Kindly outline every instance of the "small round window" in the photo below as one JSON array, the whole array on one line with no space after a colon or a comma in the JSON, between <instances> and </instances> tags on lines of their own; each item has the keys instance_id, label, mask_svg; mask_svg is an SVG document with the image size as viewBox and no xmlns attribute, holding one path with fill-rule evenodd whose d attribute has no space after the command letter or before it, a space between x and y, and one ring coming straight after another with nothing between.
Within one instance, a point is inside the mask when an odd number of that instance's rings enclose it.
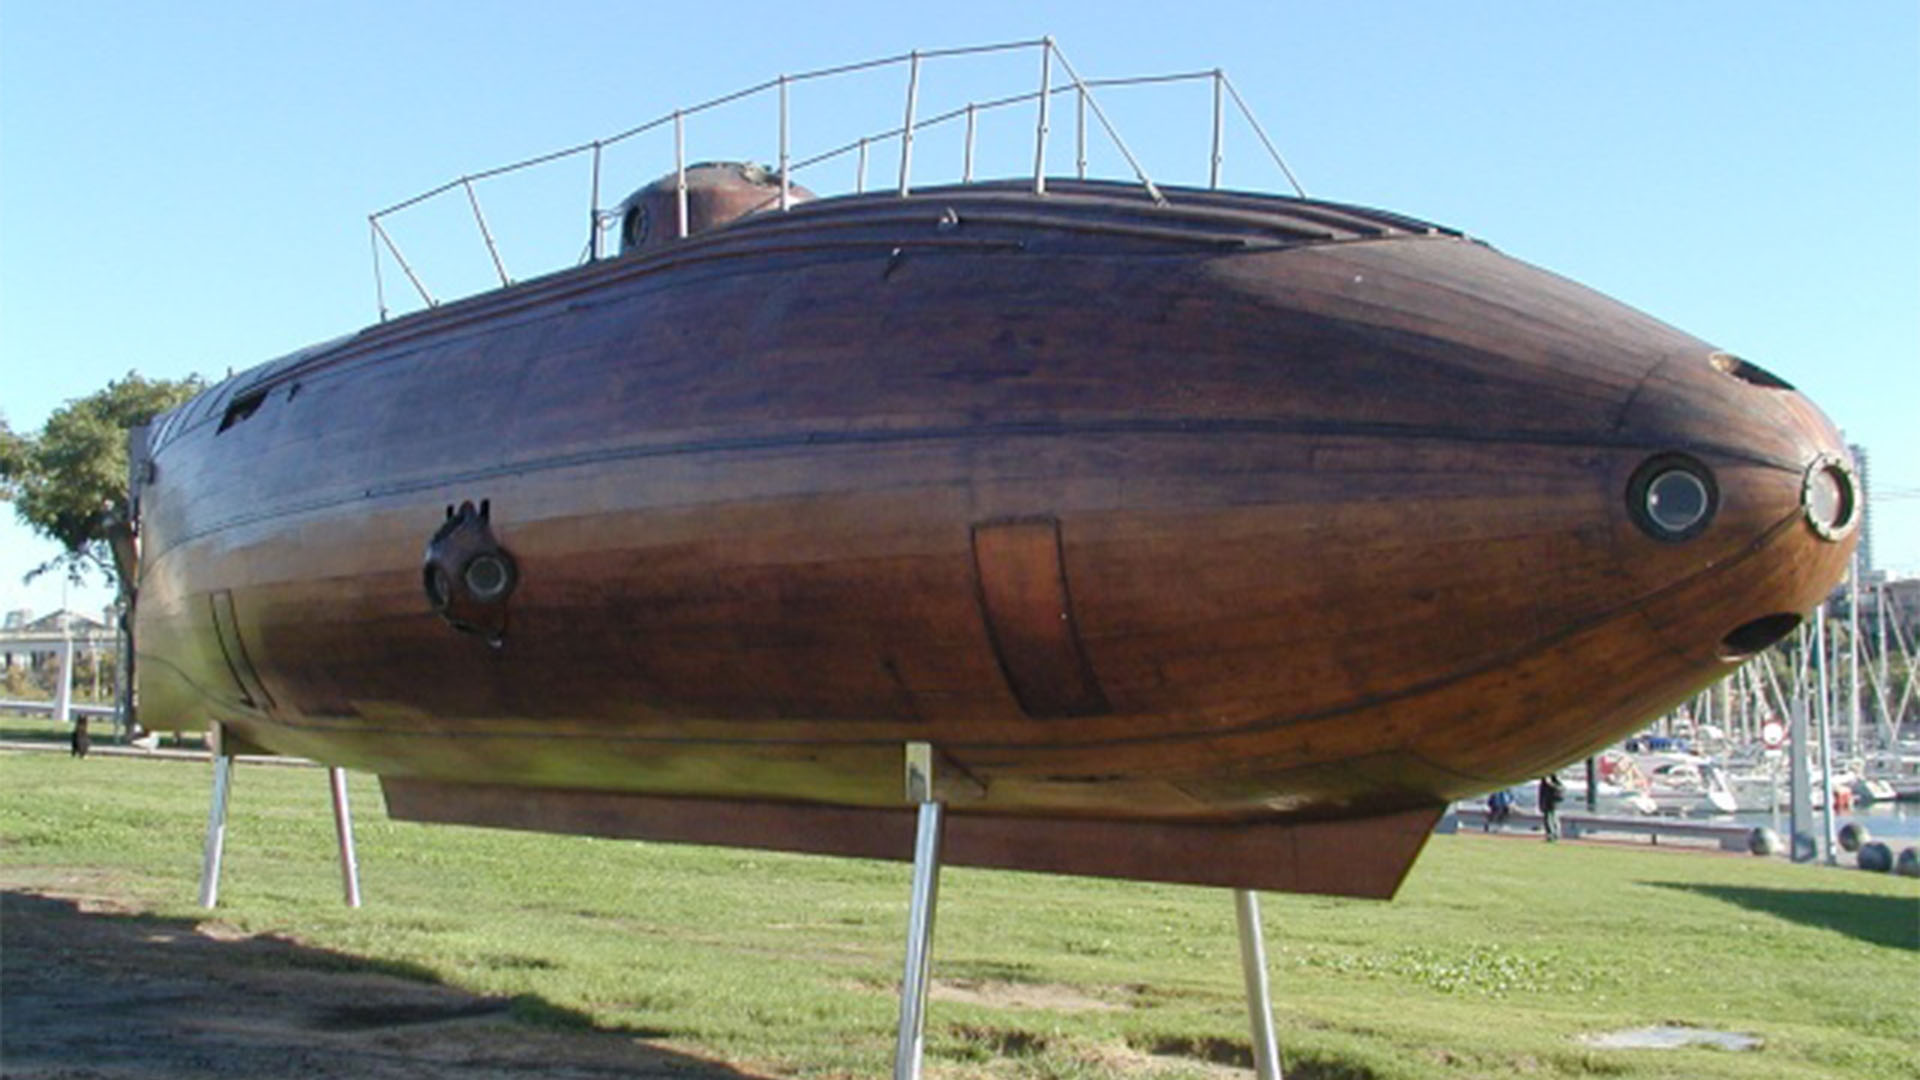
<instances>
[{"instance_id":1,"label":"small round window","mask_svg":"<svg viewBox=\"0 0 1920 1080\"><path fill-rule=\"evenodd\" d=\"M503 558L493 554L483 553L473 558L467 565L463 574L467 589L474 598L483 602L491 601L503 595L512 585L512 570Z\"/></svg>"},{"instance_id":2,"label":"small round window","mask_svg":"<svg viewBox=\"0 0 1920 1080\"><path fill-rule=\"evenodd\" d=\"M1627 490L1627 508L1636 525L1653 538L1667 542L1685 541L1706 530L1717 510L1718 492L1712 473L1702 462L1683 454L1663 454L1650 459L1636 470Z\"/></svg>"},{"instance_id":3,"label":"small round window","mask_svg":"<svg viewBox=\"0 0 1920 1080\"><path fill-rule=\"evenodd\" d=\"M1802 501L1807 521L1817 534L1827 540L1841 540L1853 529L1857 514L1857 488L1852 471L1845 461L1829 455L1816 460L1809 469L1803 482Z\"/></svg>"}]
</instances>

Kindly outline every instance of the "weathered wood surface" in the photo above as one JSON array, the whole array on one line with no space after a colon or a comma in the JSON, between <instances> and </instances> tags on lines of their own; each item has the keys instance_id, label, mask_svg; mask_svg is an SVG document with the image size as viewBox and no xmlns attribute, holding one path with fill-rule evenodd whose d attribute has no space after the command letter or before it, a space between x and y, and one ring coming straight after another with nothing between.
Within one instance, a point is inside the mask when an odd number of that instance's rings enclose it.
<instances>
[{"instance_id":1,"label":"weathered wood surface","mask_svg":"<svg viewBox=\"0 0 1920 1080\"><path fill-rule=\"evenodd\" d=\"M157 480L146 492L139 644L145 722L160 730L223 721L265 746L393 776L471 783L887 806L900 802L900 745L927 740L980 788L956 813L1209 821L1362 816L1425 807L1519 780L1599 747L1730 670L1722 639L1758 616L1808 611L1842 573L1853 540L1821 540L1803 521L1801 481L1820 453L1845 454L1835 430L1801 395L1727 375L1702 341L1457 235L1318 203L1182 192L1166 211L1121 188L1060 182L1043 198L995 187L816 201L633 258L591 265L387 324L230 380L156 427ZM421 552L450 505L483 499L521 574L497 649L436 619L422 591ZM1625 488L1649 455L1682 450L1715 472L1720 508L1706 533L1681 544L1654 541L1629 520Z\"/></svg>"},{"instance_id":2,"label":"weathered wood surface","mask_svg":"<svg viewBox=\"0 0 1920 1080\"><path fill-rule=\"evenodd\" d=\"M1437 806L1360 820L1330 821L1172 822L953 814L944 823L942 864L1381 899L1393 896L1443 813ZM382 782L390 811L397 819L656 841L749 847L817 854L912 861L915 810L638 795L628 793L477 785L389 777Z\"/></svg>"}]
</instances>

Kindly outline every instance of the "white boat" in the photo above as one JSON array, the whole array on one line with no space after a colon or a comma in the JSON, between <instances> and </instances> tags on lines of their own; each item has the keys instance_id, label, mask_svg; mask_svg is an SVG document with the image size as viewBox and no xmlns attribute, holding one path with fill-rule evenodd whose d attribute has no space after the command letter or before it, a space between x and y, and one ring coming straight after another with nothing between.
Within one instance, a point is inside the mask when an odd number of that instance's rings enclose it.
<instances>
[{"instance_id":1,"label":"white boat","mask_svg":"<svg viewBox=\"0 0 1920 1080\"><path fill-rule=\"evenodd\" d=\"M1872 793L1874 801L1907 801L1920 800L1920 745L1908 742L1893 749L1885 749L1871 755L1864 761L1861 773L1867 784L1876 785Z\"/></svg>"},{"instance_id":2,"label":"white boat","mask_svg":"<svg viewBox=\"0 0 1920 1080\"><path fill-rule=\"evenodd\" d=\"M1659 806L1646 792L1646 778L1638 773L1631 758L1620 751L1610 750L1596 756L1597 784L1593 812L1613 816L1635 816L1655 814ZM1586 771L1583 761L1559 772L1565 792L1562 811L1583 812L1588 809ZM1513 789L1517 805L1528 810L1538 810L1538 783L1529 783Z\"/></svg>"},{"instance_id":3,"label":"white boat","mask_svg":"<svg viewBox=\"0 0 1920 1080\"><path fill-rule=\"evenodd\" d=\"M1633 762L1649 781L1646 793L1657 805L1660 813L1690 816L1733 813L1741 808L1729 783L1727 772L1710 758L1695 754L1676 751L1633 755Z\"/></svg>"}]
</instances>

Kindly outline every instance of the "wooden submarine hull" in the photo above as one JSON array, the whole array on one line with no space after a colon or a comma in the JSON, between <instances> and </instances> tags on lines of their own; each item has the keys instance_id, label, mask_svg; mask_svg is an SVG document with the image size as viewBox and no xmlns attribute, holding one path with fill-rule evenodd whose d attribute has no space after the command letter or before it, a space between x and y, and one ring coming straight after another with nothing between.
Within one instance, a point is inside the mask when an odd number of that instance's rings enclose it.
<instances>
[{"instance_id":1,"label":"wooden submarine hull","mask_svg":"<svg viewBox=\"0 0 1920 1080\"><path fill-rule=\"evenodd\" d=\"M828 199L746 218L648 254L600 262L382 324L228 379L151 429L136 630L142 723L158 731L218 726L247 745L379 773L397 816L867 854L907 854L902 747L931 743L959 862L1333 892L1390 893L1441 806L1582 757L1720 678L1817 604L1845 571L1857 508L1840 436L1803 396L1760 370L1629 308L1452 232L1377 211L1292 199L1183 190L1165 207L1119 185L1053 182L1044 197L1010 184ZM1647 474L1665 460L1702 474L1707 518L1670 537L1647 527ZM450 598L431 563L491 545L505 599Z\"/></svg>"}]
</instances>

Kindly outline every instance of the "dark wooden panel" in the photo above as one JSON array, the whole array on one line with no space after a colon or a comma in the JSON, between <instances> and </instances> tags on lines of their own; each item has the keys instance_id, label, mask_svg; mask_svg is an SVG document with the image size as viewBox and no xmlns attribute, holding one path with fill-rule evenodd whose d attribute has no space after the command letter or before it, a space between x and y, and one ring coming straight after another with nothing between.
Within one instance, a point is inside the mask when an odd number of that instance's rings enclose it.
<instances>
[{"instance_id":1,"label":"dark wooden panel","mask_svg":"<svg viewBox=\"0 0 1920 1080\"><path fill-rule=\"evenodd\" d=\"M1386 899L1392 896L1418 855L1444 807L1400 809L1365 821L1186 824L947 814L941 857L946 864L1200 885ZM712 799L677 799L616 793L525 789L382 777L389 813L397 819L675 842L737 846L841 856L911 860L915 825L914 810Z\"/></svg>"},{"instance_id":2,"label":"dark wooden panel","mask_svg":"<svg viewBox=\"0 0 1920 1080\"><path fill-rule=\"evenodd\" d=\"M266 709L273 706L274 701L263 685L241 636L234 608L234 599L231 590L219 590L210 597L213 628L221 652L236 684L240 688L244 704L256 708Z\"/></svg>"},{"instance_id":3,"label":"dark wooden panel","mask_svg":"<svg viewBox=\"0 0 1920 1080\"><path fill-rule=\"evenodd\" d=\"M971 531L982 611L1001 667L1024 712L1036 718L1091 716L1111 711L1087 660L1076 625L1061 550L1058 521L1050 519L976 524Z\"/></svg>"}]
</instances>

